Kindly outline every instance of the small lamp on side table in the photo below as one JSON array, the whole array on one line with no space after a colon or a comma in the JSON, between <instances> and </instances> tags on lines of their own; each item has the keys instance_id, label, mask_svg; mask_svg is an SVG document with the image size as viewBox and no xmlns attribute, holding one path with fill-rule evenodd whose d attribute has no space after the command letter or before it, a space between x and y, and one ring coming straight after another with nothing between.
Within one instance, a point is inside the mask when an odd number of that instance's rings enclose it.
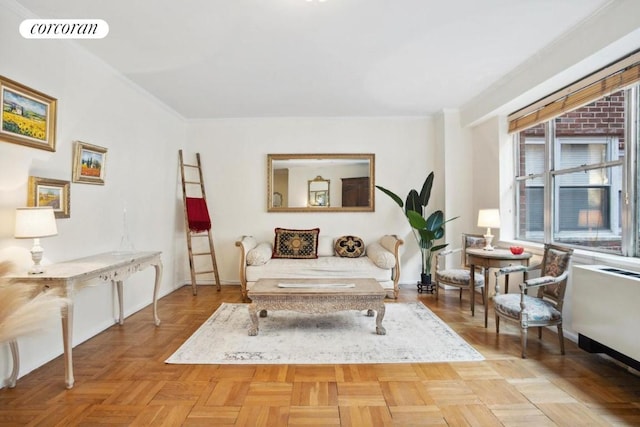
<instances>
[{"instance_id":1,"label":"small lamp on side table","mask_svg":"<svg viewBox=\"0 0 640 427\"><path fill-rule=\"evenodd\" d=\"M20 239L33 238L34 242L31 253L34 264L29 270L29 274L42 274L44 270L40 263L42 259L44 250L40 245L40 238L57 235L57 228L53 208L49 207L28 207L24 208L17 208L16 213L14 237Z\"/></svg>"},{"instance_id":2,"label":"small lamp on side table","mask_svg":"<svg viewBox=\"0 0 640 427\"><path fill-rule=\"evenodd\" d=\"M484 250L490 251L495 250L491 244L494 236L491 233L491 228L500 228L500 218L499 209L482 209L479 210L477 226L480 227L486 227L486 233L483 237L485 238L486 244Z\"/></svg>"}]
</instances>

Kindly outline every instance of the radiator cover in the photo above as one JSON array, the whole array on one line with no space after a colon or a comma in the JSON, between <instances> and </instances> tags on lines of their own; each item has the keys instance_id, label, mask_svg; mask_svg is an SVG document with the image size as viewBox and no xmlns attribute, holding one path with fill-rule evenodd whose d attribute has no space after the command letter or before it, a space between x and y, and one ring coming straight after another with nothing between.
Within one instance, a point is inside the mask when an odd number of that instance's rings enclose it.
<instances>
[{"instance_id":1,"label":"radiator cover","mask_svg":"<svg viewBox=\"0 0 640 427\"><path fill-rule=\"evenodd\" d=\"M579 346L589 352L603 352L633 367L640 366L640 316L640 273L628 270L601 265L573 265L572 270L572 329L580 335Z\"/></svg>"}]
</instances>

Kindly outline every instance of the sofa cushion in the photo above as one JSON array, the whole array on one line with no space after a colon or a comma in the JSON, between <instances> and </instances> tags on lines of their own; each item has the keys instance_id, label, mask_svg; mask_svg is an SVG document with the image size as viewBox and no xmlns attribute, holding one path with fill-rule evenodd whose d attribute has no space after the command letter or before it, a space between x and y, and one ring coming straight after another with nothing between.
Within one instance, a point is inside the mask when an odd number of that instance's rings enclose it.
<instances>
[{"instance_id":1,"label":"sofa cushion","mask_svg":"<svg viewBox=\"0 0 640 427\"><path fill-rule=\"evenodd\" d=\"M261 265L265 263L270 260L273 252L272 244L265 242L259 244L255 247L247 252L246 259L246 263L249 265Z\"/></svg>"},{"instance_id":2,"label":"sofa cushion","mask_svg":"<svg viewBox=\"0 0 640 427\"><path fill-rule=\"evenodd\" d=\"M362 239L356 236L346 235L348 236L342 236L336 239L334 247L336 254L341 257L355 258L359 257L364 253L365 247L364 243Z\"/></svg>"},{"instance_id":3,"label":"sofa cushion","mask_svg":"<svg viewBox=\"0 0 640 427\"><path fill-rule=\"evenodd\" d=\"M391 280L391 270L377 267L368 257L351 258L332 256L334 257L320 257L316 259L285 259L273 258L263 265L246 267L246 280L251 283L263 278L293 279L306 278L318 278L322 279L337 278L372 278L380 282Z\"/></svg>"},{"instance_id":4,"label":"sofa cushion","mask_svg":"<svg viewBox=\"0 0 640 427\"><path fill-rule=\"evenodd\" d=\"M324 236L320 235L318 239L318 248L317 253L319 257L330 256L335 256L334 247L334 239L330 236Z\"/></svg>"},{"instance_id":5,"label":"sofa cushion","mask_svg":"<svg viewBox=\"0 0 640 427\"><path fill-rule=\"evenodd\" d=\"M317 258L317 252L319 228L298 230L300 229L292 229L276 228L273 253L273 258L283 258L306 259Z\"/></svg>"},{"instance_id":6,"label":"sofa cushion","mask_svg":"<svg viewBox=\"0 0 640 427\"><path fill-rule=\"evenodd\" d=\"M470 279L470 270L462 268L452 268L450 269L442 270L438 272L438 277L446 282L453 284L464 285L469 285ZM484 275L480 273L476 272L474 276L474 286L479 287L484 286Z\"/></svg>"},{"instance_id":7,"label":"sofa cushion","mask_svg":"<svg viewBox=\"0 0 640 427\"><path fill-rule=\"evenodd\" d=\"M396 261L394 254L393 254L386 249L382 247L381 243L375 242L368 245L366 249L366 254L372 261L377 267L385 269L390 269L395 267Z\"/></svg>"}]
</instances>

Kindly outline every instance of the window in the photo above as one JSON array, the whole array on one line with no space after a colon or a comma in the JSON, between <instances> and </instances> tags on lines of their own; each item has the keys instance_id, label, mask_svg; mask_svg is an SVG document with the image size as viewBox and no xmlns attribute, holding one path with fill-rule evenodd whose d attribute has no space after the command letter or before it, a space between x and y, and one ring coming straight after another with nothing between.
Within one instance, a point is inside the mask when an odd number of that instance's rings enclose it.
<instances>
[{"instance_id":1,"label":"window","mask_svg":"<svg viewBox=\"0 0 640 427\"><path fill-rule=\"evenodd\" d=\"M516 238L537 242L555 242L602 252L636 257L640 257L640 198L638 192L640 178L640 49L592 74L514 113L509 116L509 130L514 136L515 152Z\"/></svg>"},{"instance_id":2,"label":"window","mask_svg":"<svg viewBox=\"0 0 640 427\"><path fill-rule=\"evenodd\" d=\"M627 131L639 117L637 102L628 102L629 97L637 97L637 86L604 96L586 105L520 131L514 135L517 159L516 172L517 238L537 242L550 241L615 254L637 254L638 232L629 226L635 221L626 222L622 219L628 214L629 206L623 196L626 183L626 168L638 168L631 162L627 162L626 150L632 147L638 152L638 135L628 138ZM628 248L622 237L627 233L633 234L636 244ZM635 182L640 175L636 169ZM633 205L638 205L637 195Z\"/></svg>"}]
</instances>

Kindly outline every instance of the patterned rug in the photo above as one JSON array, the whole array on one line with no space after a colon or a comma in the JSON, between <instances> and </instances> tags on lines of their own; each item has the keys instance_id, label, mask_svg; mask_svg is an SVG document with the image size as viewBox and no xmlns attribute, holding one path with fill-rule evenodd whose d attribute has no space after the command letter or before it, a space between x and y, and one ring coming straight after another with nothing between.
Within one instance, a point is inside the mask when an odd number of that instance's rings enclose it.
<instances>
[{"instance_id":1,"label":"patterned rug","mask_svg":"<svg viewBox=\"0 0 640 427\"><path fill-rule=\"evenodd\" d=\"M165 362L173 364L335 364L444 362L484 360L483 356L467 343L437 316L421 303L387 303L385 316L382 324L386 329L386 335L376 335L375 330L375 317L366 317L366 311L347 311L324 314L306 314L289 311L270 311L267 318L259 318L259 335L249 337L247 333L250 323L247 305L225 303Z\"/></svg>"}]
</instances>

